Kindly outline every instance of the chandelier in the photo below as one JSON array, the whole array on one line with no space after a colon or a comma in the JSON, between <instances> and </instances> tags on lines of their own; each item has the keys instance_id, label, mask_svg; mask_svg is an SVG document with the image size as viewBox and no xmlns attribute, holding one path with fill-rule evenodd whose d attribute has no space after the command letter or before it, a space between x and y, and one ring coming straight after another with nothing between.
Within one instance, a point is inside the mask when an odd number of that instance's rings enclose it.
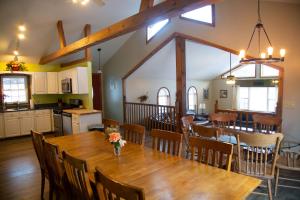
<instances>
[{"instance_id":1,"label":"chandelier","mask_svg":"<svg viewBox=\"0 0 300 200\"><path fill-rule=\"evenodd\" d=\"M285 49L280 49L279 53L281 57L274 57L273 54L273 48L269 37L264 27L261 19L260 10L260 0L258 0L258 11L257 9L258 15L258 21L255 26L246 50L241 50L239 55L241 59L240 62L242 64L251 64L260 63L258 64L266 63L283 62L284 60L285 55L286 51ZM258 32L258 45L259 57L250 58L246 58L246 54L249 49L251 45L251 43L256 31ZM265 52L261 52L261 47L260 49L261 43L261 33L262 31L265 35L267 39L269 46L267 49L267 55Z\"/></svg>"}]
</instances>

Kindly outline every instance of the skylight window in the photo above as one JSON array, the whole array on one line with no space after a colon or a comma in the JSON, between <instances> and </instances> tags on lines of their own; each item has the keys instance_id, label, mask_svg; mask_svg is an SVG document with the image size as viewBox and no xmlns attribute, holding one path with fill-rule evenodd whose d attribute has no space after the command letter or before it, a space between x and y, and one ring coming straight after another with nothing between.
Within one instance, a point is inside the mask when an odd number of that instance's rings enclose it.
<instances>
[{"instance_id":1,"label":"skylight window","mask_svg":"<svg viewBox=\"0 0 300 200\"><path fill-rule=\"evenodd\" d=\"M169 22L169 19L164 19L166 20L162 20L151 25L147 27L147 41L149 41L151 39Z\"/></svg>"},{"instance_id":2,"label":"skylight window","mask_svg":"<svg viewBox=\"0 0 300 200\"><path fill-rule=\"evenodd\" d=\"M214 25L214 6L212 5L208 5L203 7L202 7L185 13L181 15L182 18L191 20L204 23L207 24Z\"/></svg>"}]
</instances>

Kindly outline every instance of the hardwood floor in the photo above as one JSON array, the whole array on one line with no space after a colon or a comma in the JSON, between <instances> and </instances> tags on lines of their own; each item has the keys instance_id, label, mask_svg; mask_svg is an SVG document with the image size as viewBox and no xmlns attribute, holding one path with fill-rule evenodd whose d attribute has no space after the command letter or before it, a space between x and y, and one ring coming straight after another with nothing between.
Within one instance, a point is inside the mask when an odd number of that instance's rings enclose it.
<instances>
[{"instance_id":1,"label":"hardwood floor","mask_svg":"<svg viewBox=\"0 0 300 200\"><path fill-rule=\"evenodd\" d=\"M40 188L41 178L39 164L34 151L32 144L31 137L27 136L28 137L24 137L0 141L0 199L7 200L15 200L24 199L36 200L40 199ZM300 199L300 190L279 187L278 192L278 199L287 200L295 200ZM264 196L251 195L247 200L265 199L269 199ZM49 190L48 181L46 180L44 199L48 199ZM147 135L145 145L151 147L151 138ZM281 173L284 175L291 176L295 177L296 176L300 177L299 173L295 174ZM52 135L48 135L45 137L52 137Z\"/></svg>"}]
</instances>

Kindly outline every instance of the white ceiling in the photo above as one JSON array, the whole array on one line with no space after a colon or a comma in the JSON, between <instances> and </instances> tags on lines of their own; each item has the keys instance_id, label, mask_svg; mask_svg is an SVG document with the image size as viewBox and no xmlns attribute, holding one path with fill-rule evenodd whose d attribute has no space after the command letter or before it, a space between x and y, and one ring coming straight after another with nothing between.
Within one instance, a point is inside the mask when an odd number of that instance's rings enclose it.
<instances>
[{"instance_id":1,"label":"white ceiling","mask_svg":"<svg viewBox=\"0 0 300 200\"><path fill-rule=\"evenodd\" d=\"M225 51L212 47L200 44L190 41L186 41L186 75L188 80L210 80L229 70L229 53ZM175 41L173 40L170 42L147 61L137 70L130 76L131 78L150 79L162 79L175 80L176 76L176 72ZM239 56L232 54L232 66L236 66L239 62Z\"/></svg>"},{"instance_id":2,"label":"white ceiling","mask_svg":"<svg viewBox=\"0 0 300 200\"><path fill-rule=\"evenodd\" d=\"M91 24L92 32L96 31L134 14L138 12L140 0L104 0L106 5L100 5L98 0L93 0L86 6L72 4L72 0L0 0L0 56L11 54L16 45L17 25L24 22L27 28L25 40L21 42L20 53L25 56L36 59L33 61L37 62L42 55L53 52L59 48L59 41L56 26L57 20L62 20L63 22L67 44L77 40L83 37L83 28L85 24ZM95 61L98 65L98 58L97 49L99 45L102 48L101 55L101 64L103 65L123 44L130 36L131 33L126 35L93 47L93 52ZM77 54L64 58L56 62L68 61L70 57L77 58L81 54Z\"/></svg>"}]
</instances>

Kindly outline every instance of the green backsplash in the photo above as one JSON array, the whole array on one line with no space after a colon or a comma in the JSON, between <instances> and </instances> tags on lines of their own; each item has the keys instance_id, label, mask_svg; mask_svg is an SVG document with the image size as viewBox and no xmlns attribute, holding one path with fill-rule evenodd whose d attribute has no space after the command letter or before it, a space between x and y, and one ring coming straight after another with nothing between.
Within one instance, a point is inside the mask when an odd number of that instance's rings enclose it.
<instances>
[{"instance_id":1,"label":"green backsplash","mask_svg":"<svg viewBox=\"0 0 300 200\"><path fill-rule=\"evenodd\" d=\"M27 71L34 72L57 72L69 69L75 67L79 66L88 68L88 87L89 89L88 94L36 94L32 95L35 104L56 103L59 97L60 98L65 102L68 103L71 98L81 99L84 107L91 109L93 108L92 93L92 63L90 62L85 62L83 63L78 64L71 66L61 68L59 64L48 65L30 64L25 64ZM0 62L0 71L5 71L6 69L6 62Z\"/></svg>"}]
</instances>

